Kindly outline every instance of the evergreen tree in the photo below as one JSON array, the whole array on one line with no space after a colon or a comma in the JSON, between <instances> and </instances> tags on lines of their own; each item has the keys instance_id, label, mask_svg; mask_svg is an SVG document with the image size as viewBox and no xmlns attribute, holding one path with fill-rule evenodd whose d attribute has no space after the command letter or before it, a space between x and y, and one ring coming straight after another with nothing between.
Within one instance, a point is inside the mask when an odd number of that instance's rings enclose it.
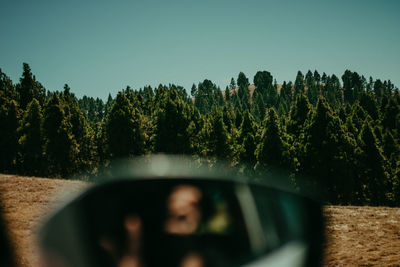
<instances>
[{"instance_id":1,"label":"evergreen tree","mask_svg":"<svg viewBox=\"0 0 400 267\"><path fill-rule=\"evenodd\" d=\"M311 71L309 70L306 75L305 80L305 84L307 89L306 94L309 101L312 105L315 105L317 101L318 97L318 93L319 89L316 83L315 82L314 77Z\"/></svg>"},{"instance_id":2,"label":"evergreen tree","mask_svg":"<svg viewBox=\"0 0 400 267\"><path fill-rule=\"evenodd\" d=\"M0 170L4 172L14 172L16 165L16 160L18 144L17 129L19 124L18 121L18 112L19 114L17 103L13 100L8 100L6 99L0 107L0 165Z\"/></svg>"},{"instance_id":3,"label":"evergreen tree","mask_svg":"<svg viewBox=\"0 0 400 267\"><path fill-rule=\"evenodd\" d=\"M228 104L230 102L231 98L230 89L229 91L228 85L225 90L225 100Z\"/></svg>"},{"instance_id":4,"label":"evergreen tree","mask_svg":"<svg viewBox=\"0 0 400 267\"><path fill-rule=\"evenodd\" d=\"M191 88L191 96L194 97L196 96L197 92L197 88L195 84L193 84Z\"/></svg>"},{"instance_id":5,"label":"evergreen tree","mask_svg":"<svg viewBox=\"0 0 400 267\"><path fill-rule=\"evenodd\" d=\"M375 96L377 99L379 103L381 98L382 98L384 91L384 87L382 81L379 79L377 79L374 83L374 89L373 87Z\"/></svg>"},{"instance_id":6,"label":"evergreen tree","mask_svg":"<svg viewBox=\"0 0 400 267\"><path fill-rule=\"evenodd\" d=\"M294 87L294 97L298 97L296 96L302 93L304 93L304 88L305 86L304 81L304 77L300 70L298 72L295 80Z\"/></svg>"},{"instance_id":7,"label":"evergreen tree","mask_svg":"<svg viewBox=\"0 0 400 267\"><path fill-rule=\"evenodd\" d=\"M326 200L332 203L345 203L359 199L360 190L357 186L354 179L355 172L354 161L355 141L346 133L344 127L341 125L340 120L333 112L324 98L319 98L315 113L309 125L306 130L304 149L301 156L301 170L310 177L309 183L305 190L318 190Z\"/></svg>"},{"instance_id":8,"label":"evergreen tree","mask_svg":"<svg viewBox=\"0 0 400 267\"><path fill-rule=\"evenodd\" d=\"M24 110L28 104L32 101L33 98L36 98L42 104L44 103L45 97L45 91L41 84L37 82L31 71L30 67L27 63L23 63L23 73L20 82L17 87L19 93L20 99L20 107Z\"/></svg>"},{"instance_id":9,"label":"evergreen tree","mask_svg":"<svg viewBox=\"0 0 400 267\"><path fill-rule=\"evenodd\" d=\"M317 84L318 85L319 85L321 81L321 77L317 70L315 70L313 75L314 77L314 79Z\"/></svg>"},{"instance_id":10,"label":"evergreen tree","mask_svg":"<svg viewBox=\"0 0 400 267\"><path fill-rule=\"evenodd\" d=\"M211 133L210 131L209 143L208 145L210 150L209 155L217 157L217 159L223 159L227 158L231 155L230 140L229 134L226 126L223 121L223 116L221 112L216 112L212 118Z\"/></svg>"},{"instance_id":11,"label":"evergreen tree","mask_svg":"<svg viewBox=\"0 0 400 267\"><path fill-rule=\"evenodd\" d=\"M261 140L257 148L256 154L257 160L257 166L258 168L262 167L264 170L270 166L275 167L281 167L285 165L286 157L285 152L286 154L288 150L288 146L282 138L283 134L280 127L277 115L274 109L272 107L268 112L265 123L265 127L262 133Z\"/></svg>"},{"instance_id":12,"label":"evergreen tree","mask_svg":"<svg viewBox=\"0 0 400 267\"><path fill-rule=\"evenodd\" d=\"M197 132L199 131L195 125L191 125L192 120L191 116L193 111L184 101L178 97L176 91L173 90L166 94L165 97L163 107L158 111L156 124L155 137L155 148L156 152L162 152L172 154L190 154L193 148L191 142L191 137L192 131Z\"/></svg>"},{"instance_id":13,"label":"evergreen tree","mask_svg":"<svg viewBox=\"0 0 400 267\"><path fill-rule=\"evenodd\" d=\"M260 91L254 91L253 97L253 102L251 110L253 114L257 121L261 121L264 119L265 113L265 106L262 95L258 92Z\"/></svg>"},{"instance_id":14,"label":"evergreen tree","mask_svg":"<svg viewBox=\"0 0 400 267\"><path fill-rule=\"evenodd\" d=\"M355 128L356 128L357 132L360 132L364 123L365 119L367 118L367 114L363 108L359 105L359 102L356 102L352 107L351 118ZM358 135L357 133L356 136Z\"/></svg>"},{"instance_id":15,"label":"evergreen tree","mask_svg":"<svg viewBox=\"0 0 400 267\"><path fill-rule=\"evenodd\" d=\"M224 124L227 128L228 133L232 133L233 127L234 127L233 122L231 110L226 106L224 106L222 111L223 119Z\"/></svg>"},{"instance_id":16,"label":"evergreen tree","mask_svg":"<svg viewBox=\"0 0 400 267\"><path fill-rule=\"evenodd\" d=\"M245 74L242 72L240 72L237 79L237 85L240 89L240 87L244 88L248 88L249 84L249 81ZM240 96L241 98L241 95Z\"/></svg>"},{"instance_id":17,"label":"evergreen tree","mask_svg":"<svg viewBox=\"0 0 400 267\"><path fill-rule=\"evenodd\" d=\"M236 110L235 117L235 126L238 130L239 129L243 121L243 116L241 112L239 111L241 110Z\"/></svg>"},{"instance_id":18,"label":"evergreen tree","mask_svg":"<svg viewBox=\"0 0 400 267\"><path fill-rule=\"evenodd\" d=\"M11 80L6 74L2 72L1 67L0 70L0 106L1 106L7 102L11 101L12 100L17 101L18 99L18 95L14 85L13 84Z\"/></svg>"},{"instance_id":19,"label":"evergreen tree","mask_svg":"<svg viewBox=\"0 0 400 267\"><path fill-rule=\"evenodd\" d=\"M346 70L344 74L342 76L343 86L344 90L343 95L344 93L344 99L345 103L348 103L353 104L355 100L354 98L353 89L353 82L352 80L353 74L350 70Z\"/></svg>"},{"instance_id":20,"label":"evergreen tree","mask_svg":"<svg viewBox=\"0 0 400 267\"><path fill-rule=\"evenodd\" d=\"M249 99L250 101L250 96L248 86L249 88L249 83L248 79L243 72L240 72L237 79L238 91L238 96L241 101L241 104L245 106L243 108L247 107L248 109Z\"/></svg>"},{"instance_id":21,"label":"evergreen tree","mask_svg":"<svg viewBox=\"0 0 400 267\"><path fill-rule=\"evenodd\" d=\"M43 166L43 147L44 143L43 136L42 124L43 120L41 108L39 102L34 98L28 105L21 122L21 125L19 129L19 134L20 136L19 141L22 163L22 169L25 174L31 174L37 175L41 174Z\"/></svg>"},{"instance_id":22,"label":"evergreen tree","mask_svg":"<svg viewBox=\"0 0 400 267\"><path fill-rule=\"evenodd\" d=\"M273 88L272 84L273 78L269 71L258 71L254 77L253 82L254 80L254 84L256 87L255 91L256 91L262 96L264 101L270 106L274 104L276 100L277 94L276 90L273 90Z\"/></svg>"},{"instance_id":23,"label":"evergreen tree","mask_svg":"<svg viewBox=\"0 0 400 267\"><path fill-rule=\"evenodd\" d=\"M324 84L326 84L327 78L327 76L325 72L324 71L321 78L321 82Z\"/></svg>"},{"instance_id":24,"label":"evergreen tree","mask_svg":"<svg viewBox=\"0 0 400 267\"><path fill-rule=\"evenodd\" d=\"M396 129L396 124L398 124L399 123L398 118L399 120L398 114L400 114L400 105L398 105L393 97L391 97L383 112L382 125L384 127L387 129L392 130Z\"/></svg>"},{"instance_id":25,"label":"evergreen tree","mask_svg":"<svg viewBox=\"0 0 400 267\"><path fill-rule=\"evenodd\" d=\"M382 144L383 152L384 156L387 158L390 163L390 166L392 174L394 174L396 170L396 165L397 163L400 159L400 149L399 145L396 141L391 132L387 130L384 135L383 138L383 146Z\"/></svg>"},{"instance_id":26,"label":"evergreen tree","mask_svg":"<svg viewBox=\"0 0 400 267\"><path fill-rule=\"evenodd\" d=\"M361 146L362 152L359 159L359 179L366 184L365 193L366 198L371 204L378 205L388 205L388 194L391 190L391 185L388 180L388 174L385 168L387 165L386 159L383 154L375 135L368 120L365 120L362 130L359 137L361 142Z\"/></svg>"},{"instance_id":27,"label":"evergreen tree","mask_svg":"<svg viewBox=\"0 0 400 267\"><path fill-rule=\"evenodd\" d=\"M142 127L142 117L138 109L134 108L128 98L123 92L119 92L108 116L105 127L106 138L108 146L109 155L113 158L120 158L143 154L146 136Z\"/></svg>"},{"instance_id":28,"label":"evergreen tree","mask_svg":"<svg viewBox=\"0 0 400 267\"><path fill-rule=\"evenodd\" d=\"M298 136L301 132L308 117L310 110L311 109L308 101L304 94L300 94L297 98L296 101L292 106L289 115L289 121L287 127L287 131L294 136Z\"/></svg>"},{"instance_id":29,"label":"evergreen tree","mask_svg":"<svg viewBox=\"0 0 400 267\"><path fill-rule=\"evenodd\" d=\"M236 89L236 83L234 78L232 77L230 82L229 89L232 90Z\"/></svg>"},{"instance_id":30,"label":"evergreen tree","mask_svg":"<svg viewBox=\"0 0 400 267\"><path fill-rule=\"evenodd\" d=\"M377 120L379 117L379 113L376 102L372 95L369 93L368 93L365 92L360 94L360 105L368 114L373 120Z\"/></svg>"},{"instance_id":31,"label":"evergreen tree","mask_svg":"<svg viewBox=\"0 0 400 267\"><path fill-rule=\"evenodd\" d=\"M15 170L17 151L17 132L19 111L18 106L16 101L18 97L18 95L12 82L8 76L0 70L0 171L6 172L11 172Z\"/></svg>"},{"instance_id":32,"label":"evergreen tree","mask_svg":"<svg viewBox=\"0 0 400 267\"><path fill-rule=\"evenodd\" d=\"M244 114L243 119L240 130L238 141L241 146L241 150L239 154L239 161L248 165L248 167L252 167L256 161L255 153L256 147L256 141L255 134L257 130L256 127L253 116L247 111Z\"/></svg>"},{"instance_id":33,"label":"evergreen tree","mask_svg":"<svg viewBox=\"0 0 400 267\"><path fill-rule=\"evenodd\" d=\"M52 176L60 176L64 177L69 175L76 171L76 158L78 151L78 146L75 139L73 137L72 130L72 126L66 117L65 113L64 106L57 94L53 94L48 101L44 110L44 118L43 127L45 139L45 153L48 166L48 174Z\"/></svg>"}]
</instances>

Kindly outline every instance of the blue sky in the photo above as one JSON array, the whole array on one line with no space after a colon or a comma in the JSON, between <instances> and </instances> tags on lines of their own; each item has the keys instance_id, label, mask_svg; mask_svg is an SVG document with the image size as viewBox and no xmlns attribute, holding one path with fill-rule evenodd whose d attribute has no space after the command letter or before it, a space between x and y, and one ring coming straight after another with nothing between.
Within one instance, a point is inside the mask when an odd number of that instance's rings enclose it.
<instances>
[{"instance_id":1,"label":"blue sky","mask_svg":"<svg viewBox=\"0 0 400 267\"><path fill-rule=\"evenodd\" d=\"M252 80L258 70L269 70L279 83L285 80L294 80L298 70L305 72L309 69L341 76L347 68L365 76L390 80L400 87L400 1L337 0L333 1L204 1L77 1L39 1L1 0L0 5L0 67L16 84L21 76L23 62L29 63L37 79L49 90L61 90L67 82L78 97L85 95L106 98L109 92L113 95L128 85L136 89L144 86L173 83L181 85L190 90L191 85L207 78L223 88L242 70Z\"/></svg>"}]
</instances>

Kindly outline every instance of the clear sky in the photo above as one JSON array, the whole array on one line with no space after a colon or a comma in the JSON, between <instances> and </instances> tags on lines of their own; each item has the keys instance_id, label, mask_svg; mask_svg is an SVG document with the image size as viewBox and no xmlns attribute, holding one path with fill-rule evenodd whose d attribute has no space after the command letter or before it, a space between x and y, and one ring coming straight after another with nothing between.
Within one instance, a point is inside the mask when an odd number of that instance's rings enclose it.
<instances>
[{"instance_id":1,"label":"clear sky","mask_svg":"<svg viewBox=\"0 0 400 267\"><path fill-rule=\"evenodd\" d=\"M61 90L67 82L78 97L85 95L106 98L109 92L113 95L128 85L136 89L149 85L176 83L190 90L191 85L208 78L224 89L232 77L236 77L242 70L251 81L258 70L269 70L279 83L285 80L294 80L298 69L304 73L309 69L341 76L346 68L368 77L389 79L400 88L400 0L369 1L365 0L305 1L221 1L215 0L187 1L121 1L94 1L74 0L62 1L0 0L0 67L16 84L21 76L23 62L29 63L37 79L49 90Z\"/></svg>"}]
</instances>

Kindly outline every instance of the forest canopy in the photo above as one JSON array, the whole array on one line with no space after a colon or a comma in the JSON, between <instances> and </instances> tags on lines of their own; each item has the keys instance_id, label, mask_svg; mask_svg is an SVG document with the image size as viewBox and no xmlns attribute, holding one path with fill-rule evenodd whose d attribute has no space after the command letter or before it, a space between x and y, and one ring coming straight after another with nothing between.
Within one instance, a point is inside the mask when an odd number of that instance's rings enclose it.
<instances>
[{"instance_id":1,"label":"forest canopy","mask_svg":"<svg viewBox=\"0 0 400 267\"><path fill-rule=\"evenodd\" d=\"M39 176L68 178L77 172L95 176L100 167L107 166L113 159L158 153L190 155L198 159L207 158L206 164L224 160L251 176L277 168L285 170L289 173L292 185L301 190L303 186L320 190L327 203L340 204L400 205L400 183L399 179L400 161L400 91L390 81L368 78L347 69L340 78L334 75L321 74L317 71L297 72L294 83L288 80L279 85L269 71L257 71L252 81L241 71L223 90L207 79L192 86L190 91L173 84L133 89L128 86L106 100L85 96L77 98L66 83L61 91L48 91L34 76L28 64L24 63L21 78L16 85L0 68L0 172ZM299 183L299 177L307 177L307 185Z\"/></svg>"}]
</instances>

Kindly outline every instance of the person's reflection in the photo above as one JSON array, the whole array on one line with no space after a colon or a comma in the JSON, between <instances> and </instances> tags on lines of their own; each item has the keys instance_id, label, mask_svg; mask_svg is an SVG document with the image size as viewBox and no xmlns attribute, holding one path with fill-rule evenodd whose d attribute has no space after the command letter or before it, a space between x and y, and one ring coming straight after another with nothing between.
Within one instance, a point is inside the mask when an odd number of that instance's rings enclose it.
<instances>
[{"instance_id":1,"label":"person's reflection","mask_svg":"<svg viewBox=\"0 0 400 267\"><path fill-rule=\"evenodd\" d=\"M128 215L123 219L123 224L126 235L126 239L125 244L121 253L118 252L116 246L110 240L104 239L100 239L100 246L110 254L114 258L117 267L139 267L144 266L142 259L141 253L142 233L142 222L140 218L136 215ZM120 254L120 257L116 256Z\"/></svg>"},{"instance_id":2,"label":"person's reflection","mask_svg":"<svg viewBox=\"0 0 400 267\"><path fill-rule=\"evenodd\" d=\"M127 234L127 238L125 252L120 261L118 267L136 267L143 266L141 258L141 246L142 224L141 219L135 215L128 215L124 221L124 226Z\"/></svg>"},{"instance_id":3,"label":"person's reflection","mask_svg":"<svg viewBox=\"0 0 400 267\"><path fill-rule=\"evenodd\" d=\"M195 233L198 229L200 222L202 214L199 206L202 197L202 193L197 187L189 185L181 185L174 188L174 189L170 194L167 201L167 218L164 226L164 230L168 233L172 234L185 235L189 235Z\"/></svg>"}]
</instances>

